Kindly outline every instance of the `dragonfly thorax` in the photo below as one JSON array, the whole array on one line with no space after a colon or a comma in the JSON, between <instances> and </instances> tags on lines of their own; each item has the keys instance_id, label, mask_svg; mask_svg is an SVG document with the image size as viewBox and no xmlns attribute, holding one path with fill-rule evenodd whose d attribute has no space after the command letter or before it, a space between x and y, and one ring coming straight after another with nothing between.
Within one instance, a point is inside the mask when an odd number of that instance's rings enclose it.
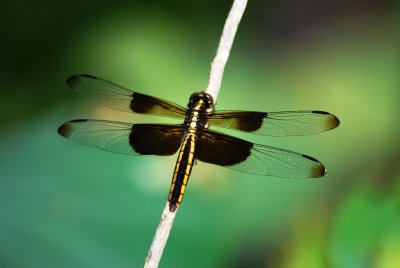
<instances>
[{"instance_id":1,"label":"dragonfly thorax","mask_svg":"<svg viewBox=\"0 0 400 268\"><path fill-rule=\"evenodd\" d=\"M208 115L212 112L214 108L212 96L204 92L198 92L192 94L189 101L184 124L186 128L186 132L193 133L199 133L204 129L208 129Z\"/></svg>"}]
</instances>

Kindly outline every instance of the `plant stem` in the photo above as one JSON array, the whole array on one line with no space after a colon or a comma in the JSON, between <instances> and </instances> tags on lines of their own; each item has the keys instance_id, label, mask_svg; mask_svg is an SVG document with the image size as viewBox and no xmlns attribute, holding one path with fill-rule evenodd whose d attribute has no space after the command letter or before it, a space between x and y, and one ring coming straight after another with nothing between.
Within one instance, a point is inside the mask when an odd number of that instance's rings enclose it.
<instances>
[{"instance_id":1,"label":"plant stem","mask_svg":"<svg viewBox=\"0 0 400 268\"><path fill-rule=\"evenodd\" d=\"M150 248L147 255L144 267L147 268L154 268L158 267L160 260L170 232L171 228L172 228L176 213L178 211L179 207L173 212L169 212L169 205L168 201L167 201L161 216L160 222L157 229L155 234Z\"/></svg>"},{"instance_id":2,"label":"plant stem","mask_svg":"<svg viewBox=\"0 0 400 268\"><path fill-rule=\"evenodd\" d=\"M230 52L237 29L247 4L247 0L235 0L229 14L224 27L220 40L216 55L211 65L211 68L208 85L205 93L211 94L215 103L220 89L223 76L224 69L229 56Z\"/></svg>"},{"instance_id":3,"label":"plant stem","mask_svg":"<svg viewBox=\"0 0 400 268\"><path fill-rule=\"evenodd\" d=\"M235 0L225 23L223 31L220 40L216 55L211 65L211 69L207 88L206 92L212 96L215 103L217 98L221 85L224 70L238 26L247 4L247 0ZM176 215L178 208L173 212L169 212L169 204L168 200L161 215L161 219L155 234L144 265L145 268L158 268L159 263Z\"/></svg>"}]
</instances>

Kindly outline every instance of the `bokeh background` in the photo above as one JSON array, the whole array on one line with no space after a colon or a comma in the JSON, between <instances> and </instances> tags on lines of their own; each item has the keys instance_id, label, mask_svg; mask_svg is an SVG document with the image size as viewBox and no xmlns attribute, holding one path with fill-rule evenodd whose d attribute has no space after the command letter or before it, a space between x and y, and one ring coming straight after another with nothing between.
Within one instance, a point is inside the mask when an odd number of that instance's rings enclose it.
<instances>
[{"instance_id":1,"label":"bokeh background","mask_svg":"<svg viewBox=\"0 0 400 268\"><path fill-rule=\"evenodd\" d=\"M400 18L398 2L385 0L318 0L250 1L235 40L218 99L217 109L235 109L269 111L310 109L330 111L341 119L339 129L313 136L280 138L258 137L230 131L226 132L252 141L306 153L322 161L328 167L328 176L314 180L299 180L249 175L210 165L199 163L194 168L183 204L180 208L161 263L164 267L400 267L400 207L399 78ZM60 124L75 118L93 118L132 122L161 122L165 119L126 114L95 105L67 88L65 81L70 75L81 73L93 74L138 91L185 105L191 93L206 88L209 69L231 1L133 1L74 0L66 1L5 1L1 3L0 120L0 268L59 267L142 267L166 199L176 157L132 157L110 153L76 144L59 136L56 131Z\"/></svg>"}]
</instances>

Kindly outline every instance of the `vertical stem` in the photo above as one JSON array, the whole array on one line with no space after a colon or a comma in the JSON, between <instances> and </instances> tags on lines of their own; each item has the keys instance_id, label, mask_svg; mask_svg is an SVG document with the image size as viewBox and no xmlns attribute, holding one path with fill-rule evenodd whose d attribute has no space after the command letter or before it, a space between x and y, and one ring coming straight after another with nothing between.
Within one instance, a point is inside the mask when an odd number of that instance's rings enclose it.
<instances>
[{"instance_id":1,"label":"vertical stem","mask_svg":"<svg viewBox=\"0 0 400 268\"><path fill-rule=\"evenodd\" d=\"M243 14L247 4L247 0L236 0L234 2L225 24L217 51L217 53L211 65L211 69L209 78L209 82L206 91L208 94L212 95L215 103L220 89L223 76L224 69L228 59L233 42L238 26Z\"/></svg>"},{"instance_id":2,"label":"vertical stem","mask_svg":"<svg viewBox=\"0 0 400 268\"><path fill-rule=\"evenodd\" d=\"M224 70L238 26L245 9L248 0L235 0L233 4L223 29L216 55L211 65L209 80L206 92L212 96L215 102L220 89L222 79ZM155 234L144 265L145 268L157 268L158 266L172 226L178 209L174 212L169 212L169 203L167 202L162 214L161 219Z\"/></svg>"},{"instance_id":3,"label":"vertical stem","mask_svg":"<svg viewBox=\"0 0 400 268\"><path fill-rule=\"evenodd\" d=\"M176 213L178 211L179 207L173 212L169 212L169 205L168 201L167 201L161 216L160 222L157 229L155 234L150 248L147 255L144 267L147 268L154 268L158 267L159 263L169 235L171 228L172 228Z\"/></svg>"}]
</instances>

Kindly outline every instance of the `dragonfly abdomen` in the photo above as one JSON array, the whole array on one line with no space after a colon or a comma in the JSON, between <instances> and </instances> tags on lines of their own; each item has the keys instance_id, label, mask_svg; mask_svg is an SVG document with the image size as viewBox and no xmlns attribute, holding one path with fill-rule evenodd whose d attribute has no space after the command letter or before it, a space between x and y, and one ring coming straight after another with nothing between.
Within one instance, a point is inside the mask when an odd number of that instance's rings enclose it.
<instances>
[{"instance_id":1,"label":"dragonfly abdomen","mask_svg":"<svg viewBox=\"0 0 400 268\"><path fill-rule=\"evenodd\" d=\"M174 172L172 182L168 199L171 213L176 210L176 209L182 201L188 181L190 176L194 161L194 153L196 141L196 135L192 133L188 133L183 142L179 153Z\"/></svg>"}]
</instances>

